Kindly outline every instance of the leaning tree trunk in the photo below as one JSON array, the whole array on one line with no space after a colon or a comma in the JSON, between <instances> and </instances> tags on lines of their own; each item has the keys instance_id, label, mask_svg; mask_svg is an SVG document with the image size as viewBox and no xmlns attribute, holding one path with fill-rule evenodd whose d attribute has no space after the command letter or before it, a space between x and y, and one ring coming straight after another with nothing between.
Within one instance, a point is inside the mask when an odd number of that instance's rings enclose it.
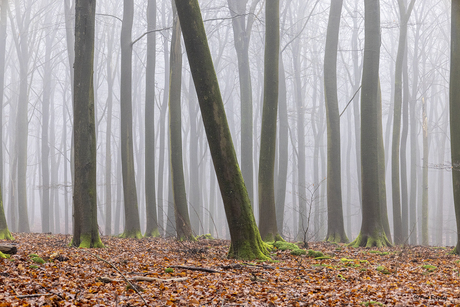
<instances>
[{"instance_id":1,"label":"leaning tree trunk","mask_svg":"<svg viewBox=\"0 0 460 307\"><path fill-rule=\"evenodd\" d=\"M362 224L360 233L351 245L356 246L380 246L391 245L385 234L381 219L379 188L378 153L378 107L379 67L380 45L380 6L379 1L371 0L365 0L365 40L362 84L361 113L361 152L362 174Z\"/></svg>"},{"instance_id":2,"label":"leaning tree trunk","mask_svg":"<svg viewBox=\"0 0 460 307\"><path fill-rule=\"evenodd\" d=\"M94 102L93 75L94 43L96 1L76 0L75 29L75 39L74 88L74 150L75 176L73 197L74 203L74 224L72 245L79 247L103 247L99 234L97 220L96 170L96 144Z\"/></svg>"},{"instance_id":3,"label":"leaning tree trunk","mask_svg":"<svg viewBox=\"0 0 460 307\"><path fill-rule=\"evenodd\" d=\"M343 0L335 0L331 2L326 41L324 65L324 77L326 104L327 128L327 195L328 217L328 232L326 237L326 241L333 242L349 242L345 233L344 226L342 203L341 170L340 131L340 119L338 107L337 86L337 74L336 70L338 41L341 11L342 10Z\"/></svg>"},{"instance_id":4,"label":"leaning tree trunk","mask_svg":"<svg viewBox=\"0 0 460 307\"><path fill-rule=\"evenodd\" d=\"M266 241L282 240L277 228L274 186L274 176L276 141L276 126L278 102L279 64L279 0L266 1L266 31L265 48L264 71L264 96L261 135L258 183L259 189L258 193L259 207L259 228L261 237Z\"/></svg>"},{"instance_id":5,"label":"leaning tree trunk","mask_svg":"<svg viewBox=\"0 0 460 307\"><path fill-rule=\"evenodd\" d=\"M200 105L204 125L223 200L231 237L231 245L228 254L229 258L255 259L267 259L268 252L261 238L256 225L249 198L238 163L226 117L223 103L207 40L199 5L197 0L184 1L176 0L176 5L181 23L188 57Z\"/></svg>"},{"instance_id":6,"label":"leaning tree trunk","mask_svg":"<svg viewBox=\"0 0 460 307\"><path fill-rule=\"evenodd\" d=\"M453 188L454 199L457 228L457 244L453 253L460 254L460 180L460 121L458 120L460 117L460 1L456 0L452 2L451 14L452 18L451 25L451 53L450 76L450 96L449 100L450 112L450 123L451 149Z\"/></svg>"},{"instance_id":7,"label":"leaning tree trunk","mask_svg":"<svg viewBox=\"0 0 460 307\"><path fill-rule=\"evenodd\" d=\"M121 112L120 117L122 168L123 185L125 212L125 229L122 237L142 238L140 227L140 223L135 178L133 145L132 116L132 47L131 34L133 21L134 5L132 0L124 0L123 20L121 32L121 54L120 97Z\"/></svg>"}]
</instances>

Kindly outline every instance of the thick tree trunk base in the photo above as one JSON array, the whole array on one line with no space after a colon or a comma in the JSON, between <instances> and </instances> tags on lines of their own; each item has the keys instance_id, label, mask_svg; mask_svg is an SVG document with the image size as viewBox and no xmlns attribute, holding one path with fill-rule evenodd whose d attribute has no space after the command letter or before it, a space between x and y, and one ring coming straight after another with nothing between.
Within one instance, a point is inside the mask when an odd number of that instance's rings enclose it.
<instances>
[{"instance_id":1,"label":"thick tree trunk base","mask_svg":"<svg viewBox=\"0 0 460 307\"><path fill-rule=\"evenodd\" d=\"M144 235L145 237L154 238L160 237L160 234L158 228L155 229L151 231L146 231L145 235Z\"/></svg>"},{"instance_id":2,"label":"thick tree trunk base","mask_svg":"<svg viewBox=\"0 0 460 307\"><path fill-rule=\"evenodd\" d=\"M328 234L325 241L327 242L334 243L348 243L349 241L346 235L346 234L338 232L334 232L332 233L328 233Z\"/></svg>"},{"instance_id":3,"label":"thick tree trunk base","mask_svg":"<svg viewBox=\"0 0 460 307\"><path fill-rule=\"evenodd\" d=\"M103 248L105 247L101 240L99 236L95 239L90 236L92 235L88 234L86 235L82 234L81 236L80 234L80 244L77 246L80 248ZM71 244L71 246L76 246L74 239L73 237Z\"/></svg>"},{"instance_id":4,"label":"thick tree trunk base","mask_svg":"<svg viewBox=\"0 0 460 307\"><path fill-rule=\"evenodd\" d=\"M132 231L126 231L118 236L121 238L132 238L141 239L143 237L141 231L139 230L136 230Z\"/></svg>"},{"instance_id":5,"label":"thick tree trunk base","mask_svg":"<svg viewBox=\"0 0 460 307\"><path fill-rule=\"evenodd\" d=\"M352 242L349 245L353 247L377 247L392 246L391 242L388 240L385 234L373 235L363 235L361 232L356 239Z\"/></svg>"},{"instance_id":6,"label":"thick tree trunk base","mask_svg":"<svg viewBox=\"0 0 460 307\"><path fill-rule=\"evenodd\" d=\"M233 244L231 244L227 256L229 259L252 260L256 259L263 260L269 260L269 250L273 248L266 243L261 240L256 240L256 242L252 243L249 241L244 241L243 244L236 246Z\"/></svg>"},{"instance_id":7,"label":"thick tree trunk base","mask_svg":"<svg viewBox=\"0 0 460 307\"><path fill-rule=\"evenodd\" d=\"M281 236L280 234L276 233L277 234L270 233L264 237L263 241L266 242L273 242L280 241L284 242L285 241Z\"/></svg>"},{"instance_id":8,"label":"thick tree trunk base","mask_svg":"<svg viewBox=\"0 0 460 307\"><path fill-rule=\"evenodd\" d=\"M14 240L14 238L10 232L8 228L6 228L0 231L0 239L3 240Z\"/></svg>"}]
</instances>

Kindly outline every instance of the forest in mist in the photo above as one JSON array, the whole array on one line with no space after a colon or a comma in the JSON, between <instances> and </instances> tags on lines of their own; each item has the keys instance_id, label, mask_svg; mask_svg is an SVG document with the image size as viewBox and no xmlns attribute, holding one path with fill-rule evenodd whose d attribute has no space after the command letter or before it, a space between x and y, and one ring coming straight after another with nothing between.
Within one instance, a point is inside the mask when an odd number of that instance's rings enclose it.
<instances>
[{"instance_id":1,"label":"forest in mist","mask_svg":"<svg viewBox=\"0 0 460 307\"><path fill-rule=\"evenodd\" d=\"M174 151L170 151L169 99L180 92L179 118L182 150L182 168L191 227L194 235L210 233L215 238L230 238L225 212L207 140L184 43L174 31L175 17L171 1L156 0L153 27L147 17L149 1L133 1L133 24L128 37L122 32L124 0L98 0L96 6L94 61L94 101L97 159L97 218L100 232L105 235L123 234L125 222L121 146L121 117L128 114L121 111L122 76L128 71L121 57L123 40L128 39L132 48L132 85L131 89L132 109L128 122L132 127L134 175L141 231L147 229L146 194L154 190L159 234L166 237L176 237L174 199L170 171ZM74 0L1 0L0 55L1 148L0 153L0 175L4 209L9 229L14 232L72 233L73 115L73 82L75 14ZM449 119L450 24L451 0L380 0L380 87L387 211L391 237L395 232L395 214L399 218L396 243L455 246L457 237L453 195ZM324 72L327 34L331 1L307 0L280 0L279 25L279 87L274 181L278 230L285 240L319 241L326 238L328 228L327 165L328 139ZM259 216L259 170L264 89L265 2L271 0L199 0L200 7L234 146L257 221ZM343 0L337 48L337 93L340 122L341 197L345 232L350 242L358 236L362 224L361 131L360 108L364 47L364 1ZM154 36L155 60L153 71L147 69L147 40ZM173 57L181 75L180 84L173 88L170 83ZM146 161L154 163L154 178L146 175ZM153 112L146 111L146 97L153 100ZM149 150L145 139L151 135L154 141L154 148ZM403 52L397 55L403 31L405 35ZM153 74L154 84L146 85L146 74Z\"/></svg>"}]
</instances>

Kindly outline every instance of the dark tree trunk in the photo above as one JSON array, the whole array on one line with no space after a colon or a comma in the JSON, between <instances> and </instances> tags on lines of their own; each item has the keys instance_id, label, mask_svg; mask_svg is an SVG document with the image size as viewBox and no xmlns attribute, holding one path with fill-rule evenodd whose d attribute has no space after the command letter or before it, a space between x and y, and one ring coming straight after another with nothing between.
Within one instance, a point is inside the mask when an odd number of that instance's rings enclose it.
<instances>
[{"instance_id":1,"label":"dark tree trunk","mask_svg":"<svg viewBox=\"0 0 460 307\"><path fill-rule=\"evenodd\" d=\"M133 22L134 4L132 0L124 0L123 19L121 34L121 53L120 98L121 112L120 116L121 128L121 142L123 189L125 212L125 228L122 237L142 238L140 227L140 223L136 189L134 163L133 142L133 130L132 125L133 118L132 113L132 43L131 34Z\"/></svg>"},{"instance_id":2,"label":"dark tree trunk","mask_svg":"<svg viewBox=\"0 0 460 307\"><path fill-rule=\"evenodd\" d=\"M279 82L279 42L280 38L279 31L279 0L266 1L266 25L264 71L264 96L262 122L261 133L258 183L259 189L258 193L259 207L259 226L260 234L264 241L271 241L282 240L277 228L276 217L274 181L275 154L276 148L276 126L278 102Z\"/></svg>"},{"instance_id":3,"label":"dark tree trunk","mask_svg":"<svg viewBox=\"0 0 460 307\"><path fill-rule=\"evenodd\" d=\"M340 119L338 107L337 86L337 52L340 22L343 0L334 0L331 3L328 27L327 32L324 63L324 77L326 104L327 128L327 196L328 218L328 231L325 239L330 242L349 242L345 233L344 226L342 203L341 163L340 136Z\"/></svg>"},{"instance_id":4,"label":"dark tree trunk","mask_svg":"<svg viewBox=\"0 0 460 307\"><path fill-rule=\"evenodd\" d=\"M194 80L207 137L223 200L231 237L231 246L228 254L228 258L237 258L252 259L257 258L266 259L268 253L257 228L246 188L237 161L221 95L208 44L200 10L197 0L183 1L175 0L182 27L184 39Z\"/></svg>"},{"instance_id":5,"label":"dark tree trunk","mask_svg":"<svg viewBox=\"0 0 460 307\"><path fill-rule=\"evenodd\" d=\"M362 207L363 213L361 229L360 233L352 244L354 246L380 246L391 245L386 237L382 222L380 204L379 184L378 157L378 109L379 105L378 98L379 76L380 36L380 6L379 1L371 0L365 0L365 41L363 71L362 86L361 111L361 152L362 174Z\"/></svg>"},{"instance_id":6,"label":"dark tree trunk","mask_svg":"<svg viewBox=\"0 0 460 307\"><path fill-rule=\"evenodd\" d=\"M155 140L154 121L155 99L155 82L156 38L156 33L151 33L147 35L147 54L146 77L145 118L145 176L146 210L146 230L145 235L149 237L155 237L159 236L157 218L155 188ZM156 0L149 0L147 8L148 31L153 31L156 27Z\"/></svg>"},{"instance_id":7,"label":"dark tree trunk","mask_svg":"<svg viewBox=\"0 0 460 307\"><path fill-rule=\"evenodd\" d=\"M94 102L93 74L95 18L96 0L76 0L75 31L75 39L74 88L74 124L75 176L73 197L74 205L74 224L72 245L79 247L103 247L99 234L97 220L96 171L96 148Z\"/></svg>"}]
</instances>

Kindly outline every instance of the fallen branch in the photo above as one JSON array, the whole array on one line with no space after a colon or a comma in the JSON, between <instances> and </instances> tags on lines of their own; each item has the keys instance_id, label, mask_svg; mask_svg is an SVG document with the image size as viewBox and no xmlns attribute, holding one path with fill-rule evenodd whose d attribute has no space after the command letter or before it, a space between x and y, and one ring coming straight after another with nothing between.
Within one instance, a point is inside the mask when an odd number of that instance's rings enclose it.
<instances>
[{"instance_id":1,"label":"fallen branch","mask_svg":"<svg viewBox=\"0 0 460 307\"><path fill-rule=\"evenodd\" d=\"M212 269L200 267L185 266L179 265L173 265L168 267L174 268L178 268L190 270L201 271L212 273L221 273L221 271L219 271Z\"/></svg>"},{"instance_id":2,"label":"fallen branch","mask_svg":"<svg viewBox=\"0 0 460 307\"><path fill-rule=\"evenodd\" d=\"M155 278L151 277L139 276L135 276L131 278L129 278L129 280L134 281L144 281L149 282L158 281L162 282L177 281L184 281L188 279L188 277L173 278L167 279ZM114 282L120 282L124 280L120 279L113 279L106 276L102 276L104 277L98 277L97 280L105 283Z\"/></svg>"},{"instance_id":3,"label":"fallen branch","mask_svg":"<svg viewBox=\"0 0 460 307\"><path fill-rule=\"evenodd\" d=\"M44 296L48 296L57 295L53 293L46 293L44 294L38 294L22 295L16 295L15 297L20 299L25 298L32 298Z\"/></svg>"},{"instance_id":4,"label":"fallen branch","mask_svg":"<svg viewBox=\"0 0 460 307\"><path fill-rule=\"evenodd\" d=\"M15 245L9 244L0 244L0 252L1 252L5 254L16 254L17 252L17 247Z\"/></svg>"}]
</instances>

